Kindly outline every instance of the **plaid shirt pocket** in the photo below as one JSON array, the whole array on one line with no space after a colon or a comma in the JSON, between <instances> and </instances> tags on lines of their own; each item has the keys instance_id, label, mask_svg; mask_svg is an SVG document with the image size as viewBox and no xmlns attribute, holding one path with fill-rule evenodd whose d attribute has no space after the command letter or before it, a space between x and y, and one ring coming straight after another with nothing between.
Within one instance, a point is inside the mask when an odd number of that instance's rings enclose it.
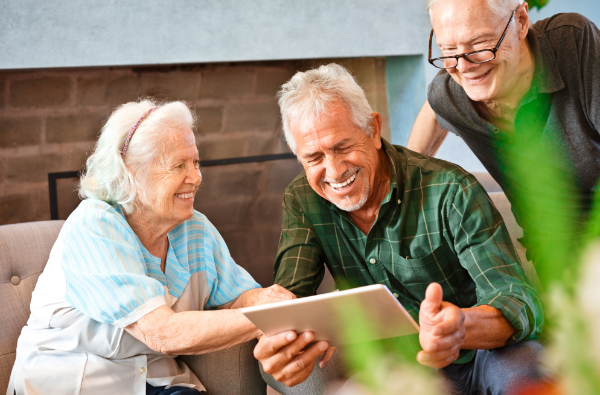
<instances>
[{"instance_id":1,"label":"plaid shirt pocket","mask_svg":"<svg viewBox=\"0 0 600 395\"><path fill-rule=\"evenodd\" d=\"M418 300L422 301L425 297L425 293L426 289L430 283L435 282L439 283L442 287L444 292L444 300L452 301L456 299L454 296L455 289L449 285L448 281L452 277L452 284L456 284L456 276L461 277L469 277L468 273L460 264L455 254L451 253L443 241L432 253L420 258L403 257L398 255L394 257L395 271L400 279L402 284L410 294Z\"/></svg>"}]
</instances>

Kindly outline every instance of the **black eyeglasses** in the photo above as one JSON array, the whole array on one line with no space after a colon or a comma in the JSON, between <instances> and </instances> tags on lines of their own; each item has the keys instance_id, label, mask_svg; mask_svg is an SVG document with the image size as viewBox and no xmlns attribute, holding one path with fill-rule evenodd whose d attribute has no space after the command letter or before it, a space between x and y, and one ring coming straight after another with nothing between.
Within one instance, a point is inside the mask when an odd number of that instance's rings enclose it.
<instances>
[{"instance_id":1,"label":"black eyeglasses","mask_svg":"<svg viewBox=\"0 0 600 395\"><path fill-rule=\"evenodd\" d=\"M457 67L459 58L463 58L469 62L478 64L481 63L485 63L493 60L496 58L496 54L502 42L506 35L510 25L518 8L512 13L512 14L502 35L495 47L491 49L487 49L451 56L437 58L433 59L431 58L432 50L432 40L434 32L432 28L429 41L429 63L433 65L434 67L442 69L449 69Z\"/></svg>"}]
</instances>

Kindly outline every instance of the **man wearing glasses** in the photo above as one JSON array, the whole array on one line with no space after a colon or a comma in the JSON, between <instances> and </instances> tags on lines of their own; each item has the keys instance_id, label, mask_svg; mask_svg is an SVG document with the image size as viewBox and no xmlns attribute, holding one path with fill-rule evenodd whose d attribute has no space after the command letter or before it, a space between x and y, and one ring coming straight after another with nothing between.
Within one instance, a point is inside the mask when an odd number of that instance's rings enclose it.
<instances>
[{"instance_id":1,"label":"man wearing glasses","mask_svg":"<svg viewBox=\"0 0 600 395\"><path fill-rule=\"evenodd\" d=\"M528 5L521 0L429 0L427 6L432 26L429 62L441 70L429 86L428 97L415 123L407 145L409 149L431 156L435 155L449 131L461 137L502 187L513 206L513 211L525 234L523 241L529 259L535 261L541 246L528 239L527 212L519 208L523 193L528 188L520 177L507 169L516 151L511 149L516 138L526 135L530 138L527 148L516 153L524 157L545 144L554 145L555 153L545 155L543 163L533 163L532 170L537 166L552 166L574 182L577 192L570 202L554 198L557 209L551 214L565 217L570 210L584 214L589 211L595 185L600 174L600 31L591 21L578 14L559 14L530 26L528 15ZM538 189L534 191L529 187L534 199L554 194L557 188ZM580 217L567 218L576 229L582 230ZM432 48L436 44L442 56L432 55Z\"/></svg>"}]
</instances>

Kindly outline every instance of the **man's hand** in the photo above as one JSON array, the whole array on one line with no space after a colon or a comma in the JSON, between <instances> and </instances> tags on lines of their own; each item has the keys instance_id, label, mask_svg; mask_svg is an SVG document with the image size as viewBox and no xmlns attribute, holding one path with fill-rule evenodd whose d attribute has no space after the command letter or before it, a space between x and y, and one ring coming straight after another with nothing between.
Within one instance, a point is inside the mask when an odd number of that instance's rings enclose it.
<instances>
[{"instance_id":1,"label":"man's hand","mask_svg":"<svg viewBox=\"0 0 600 395\"><path fill-rule=\"evenodd\" d=\"M420 330L419 339L423 350L418 353L417 358L418 362L424 365L439 369L445 367L457 359L464 342L466 330L465 329L465 315L461 309L450 303L442 301L443 292L441 286L436 283L432 283L427 287L425 299L421 304L419 316L420 324Z\"/></svg>"},{"instance_id":2,"label":"man's hand","mask_svg":"<svg viewBox=\"0 0 600 395\"><path fill-rule=\"evenodd\" d=\"M335 351L335 347L328 348L328 343L324 341L317 342L307 349L305 349L314 339L314 334L308 331L297 336L295 332L287 331L270 337L262 336L254 350L254 357L260 361L265 372L272 375L277 380L289 387L303 382L312 372L317 359L320 355L324 355L320 363L320 367L323 367L332 357Z\"/></svg>"}]
</instances>

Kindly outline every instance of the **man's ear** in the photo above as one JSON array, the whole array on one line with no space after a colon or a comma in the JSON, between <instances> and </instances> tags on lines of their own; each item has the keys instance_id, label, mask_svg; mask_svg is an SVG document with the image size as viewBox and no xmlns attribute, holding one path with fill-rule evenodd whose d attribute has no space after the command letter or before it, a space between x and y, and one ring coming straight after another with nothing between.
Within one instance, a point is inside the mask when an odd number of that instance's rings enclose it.
<instances>
[{"instance_id":1,"label":"man's ear","mask_svg":"<svg viewBox=\"0 0 600 395\"><path fill-rule=\"evenodd\" d=\"M372 115L370 127L371 127L371 138L372 138L377 149L381 149L382 145L381 138L381 133L382 121L381 117L377 112L373 112Z\"/></svg>"},{"instance_id":2,"label":"man's ear","mask_svg":"<svg viewBox=\"0 0 600 395\"><path fill-rule=\"evenodd\" d=\"M528 7L528 3L525 1L518 9L515 15L515 22L517 22L517 26L520 30L518 31L518 35L520 40L524 40L526 37L529 29L530 23L528 12L529 11Z\"/></svg>"}]
</instances>

